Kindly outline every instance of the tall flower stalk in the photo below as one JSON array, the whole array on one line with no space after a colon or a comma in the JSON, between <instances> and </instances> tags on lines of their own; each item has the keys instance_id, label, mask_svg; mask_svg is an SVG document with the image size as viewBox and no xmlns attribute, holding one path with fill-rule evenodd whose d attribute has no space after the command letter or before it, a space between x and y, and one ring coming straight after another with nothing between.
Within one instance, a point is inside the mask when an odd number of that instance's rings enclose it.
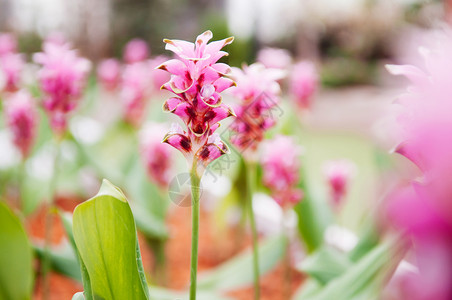
<instances>
[{"instance_id":1,"label":"tall flower stalk","mask_svg":"<svg viewBox=\"0 0 452 300\"><path fill-rule=\"evenodd\" d=\"M52 210L54 205L57 176L57 171L59 166L60 150L60 145L67 130L67 122L69 113L75 109L82 95L82 91L86 82L86 78L90 69L91 65L88 60L79 57L77 52L71 49L70 45L59 39L55 40L51 39L46 41L43 45L43 52L34 54L34 61L42 66L38 73L39 84L43 94L43 106L50 120L50 124L54 134L54 138L56 142L56 150L53 168L54 168L50 188L52 193L50 198L49 209L46 217L44 249L44 257L42 267L43 289L43 299L49 299L49 291L48 272L50 268L50 250L53 222Z\"/></svg>"},{"instance_id":2,"label":"tall flower stalk","mask_svg":"<svg viewBox=\"0 0 452 300\"><path fill-rule=\"evenodd\" d=\"M291 283L292 279L291 270L290 243L290 233L286 225L286 217L290 211L303 197L303 191L297 188L300 176L300 162L299 157L301 150L290 137L279 135L264 144L261 162L263 167L263 177L264 185L268 187L274 200L281 206L283 212L282 216L281 229L285 238L286 249L284 263L284 291L285 299L289 299L291 292Z\"/></svg>"},{"instance_id":3,"label":"tall flower stalk","mask_svg":"<svg viewBox=\"0 0 452 300\"><path fill-rule=\"evenodd\" d=\"M13 138L13 142L16 147L21 152L21 161L19 177L19 197L21 201L21 208L24 209L23 185L25 177L25 162L29 155L36 137L37 130L38 114L36 106L32 97L26 90L21 90L8 97L5 106L5 111L8 127L10 128Z\"/></svg>"},{"instance_id":4,"label":"tall flower stalk","mask_svg":"<svg viewBox=\"0 0 452 300\"><path fill-rule=\"evenodd\" d=\"M239 150L244 158L247 175L247 199L246 208L250 222L252 234L253 260L254 288L255 292L254 299L260 299L258 243L258 237L253 209L252 200L255 188L255 174L257 150L264 137L265 132L270 128L275 125L276 120L272 111L276 107L279 100L280 86L278 81L284 77L284 72L280 70L266 68L261 64L257 63L249 66L244 65L243 69L233 68L232 75L237 84L236 88L231 89L232 94L240 101L234 109L237 115L237 120L231 124L231 128L236 134L232 135L231 141Z\"/></svg>"},{"instance_id":5,"label":"tall flower stalk","mask_svg":"<svg viewBox=\"0 0 452 300\"><path fill-rule=\"evenodd\" d=\"M178 58L169 60L156 68L168 71L171 75L170 80L161 87L171 92L176 96L165 101L164 110L175 114L180 117L186 126L186 130L174 123L172 128L162 140L180 151L186 157L190 170L192 202L192 238L190 284L190 300L196 299L198 254L200 199L200 182L204 171L208 164L230 150L215 131L219 126L219 121L234 115L232 109L222 102L221 92L234 85L233 81L225 76L230 72L230 67L226 64L216 62L222 57L228 54L220 49L234 41L232 37L223 40L207 43L212 37L211 31L207 31L198 36L195 43L179 40L164 40L167 49L175 53Z\"/></svg>"}]
</instances>

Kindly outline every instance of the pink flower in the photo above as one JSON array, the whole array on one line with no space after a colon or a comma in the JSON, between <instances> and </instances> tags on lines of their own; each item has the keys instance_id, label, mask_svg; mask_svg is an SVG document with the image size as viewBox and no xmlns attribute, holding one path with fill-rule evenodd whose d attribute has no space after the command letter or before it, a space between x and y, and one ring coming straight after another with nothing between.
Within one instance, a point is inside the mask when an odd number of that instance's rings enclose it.
<instances>
[{"instance_id":1,"label":"pink flower","mask_svg":"<svg viewBox=\"0 0 452 300\"><path fill-rule=\"evenodd\" d=\"M303 198L303 192L296 187L299 181L300 167L299 154L300 156L300 149L289 136L278 135L275 138L264 143L264 147L262 157L263 177L264 184L270 189L273 194L273 197L279 205L286 207L298 203Z\"/></svg>"},{"instance_id":2,"label":"pink flower","mask_svg":"<svg viewBox=\"0 0 452 300\"><path fill-rule=\"evenodd\" d=\"M219 126L219 121L234 115L230 107L222 103L221 92L234 85L233 81L224 75L230 71L230 67L223 63L216 63L219 59L228 54L220 49L232 42L233 38L207 43L212 37L211 31L207 31L197 37L195 44L180 40L164 40L167 49L175 53L179 57L168 61L157 68L171 72L171 79L161 87L175 94L175 96L167 100L164 105L164 110L175 114L180 117L187 127L186 131L179 126L174 125L171 131L165 136L164 141L181 151L191 163L194 159L203 163L204 166L228 151L227 147L214 132Z\"/></svg>"},{"instance_id":3,"label":"pink flower","mask_svg":"<svg viewBox=\"0 0 452 300\"><path fill-rule=\"evenodd\" d=\"M123 58L125 62L129 64L143 61L148 59L150 52L147 44L144 40L135 38L137 39L133 39L126 44L124 51Z\"/></svg>"},{"instance_id":4,"label":"pink flower","mask_svg":"<svg viewBox=\"0 0 452 300\"><path fill-rule=\"evenodd\" d=\"M97 76L100 82L104 89L108 91L112 91L116 90L120 83L121 79L121 67L120 63L117 59L112 58L101 61L97 69Z\"/></svg>"},{"instance_id":5,"label":"pink flower","mask_svg":"<svg viewBox=\"0 0 452 300\"><path fill-rule=\"evenodd\" d=\"M231 142L238 147L242 151L249 148L253 151L257 149L258 144L262 141L265 131L274 126L278 112L277 111L277 103L279 102L280 86L277 81L285 76L283 71L275 69L268 69L260 64L256 63L249 66L244 65L243 70L233 67L232 76L238 85L231 90L232 95L239 99L240 103L234 107L237 118L230 127L238 134L231 136Z\"/></svg>"},{"instance_id":6,"label":"pink flower","mask_svg":"<svg viewBox=\"0 0 452 300\"><path fill-rule=\"evenodd\" d=\"M9 92L13 92L18 90L20 84L22 71L24 67L24 60L22 54L11 53L0 56L0 68L3 74L4 80L2 90Z\"/></svg>"},{"instance_id":7,"label":"pink flower","mask_svg":"<svg viewBox=\"0 0 452 300\"><path fill-rule=\"evenodd\" d=\"M389 217L396 226L404 230L413 240L420 272L412 286L416 300L422 300L433 299L444 300L452 298L452 237L452 179L451 175L452 165L452 116L452 86L449 81L452 76L452 62L450 55L452 48L452 35L450 31L437 35L431 42L429 50L422 49L421 53L425 59L424 69L409 65L401 66L387 66L390 72L397 75L405 75L412 83L407 92L397 100L403 110L399 117L399 123L402 131L401 142L396 151L415 163L423 173L422 177L412 183L410 187L401 190L391 197L388 206Z\"/></svg>"},{"instance_id":8,"label":"pink flower","mask_svg":"<svg viewBox=\"0 0 452 300\"><path fill-rule=\"evenodd\" d=\"M0 57L5 55L8 54L16 53L17 51L17 40L14 35L13 35L9 33L0 33Z\"/></svg>"},{"instance_id":9,"label":"pink flower","mask_svg":"<svg viewBox=\"0 0 452 300\"><path fill-rule=\"evenodd\" d=\"M283 49L273 48L264 48L259 51L257 57L257 61L264 65L267 68L283 69L284 70L288 69L292 62L292 58L290 54L287 50Z\"/></svg>"},{"instance_id":10,"label":"pink flower","mask_svg":"<svg viewBox=\"0 0 452 300\"><path fill-rule=\"evenodd\" d=\"M52 42L45 42L43 46L43 52L34 54L34 61L42 66L38 73L38 77L41 88L44 94L44 107L50 116L52 128L57 132L62 133L66 128L67 118L67 114L75 108L81 96L90 67L90 62L84 58L80 58L75 50L71 50L69 44L60 44Z\"/></svg>"},{"instance_id":11,"label":"pink flower","mask_svg":"<svg viewBox=\"0 0 452 300\"><path fill-rule=\"evenodd\" d=\"M140 133L141 155L146 167L147 173L151 180L163 188L167 187L169 182L171 165L171 155L170 148L161 142L161 133L167 129L164 125L156 123L148 123Z\"/></svg>"},{"instance_id":12,"label":"pink flower","mask_svg":"<svg viewBox=\"0 0 452 300\"><path fill-rule=\"evenodd\" d=\"M23 158L26 158L29 154L32 146L35 139L38 114L34 101L30 94L25 91L19 91L19 92L12 94L8 99L5 106L5 112L8 125L13 135L13 139L14 143L21 153Z\"/></svg>"},{"instance_id":13,"label":"pink flower","mask_svg":"<svg viewBox=\"0 0 452 300\"><path fill-rule=\"evenodd\" d=\"M152 77L151 79L152 70L148 60L126 65L123 72L120 96L124 106L124 117L126 121L136 126L141 123L146 111L148 100L152 90Z\"/></svg>"},{"instance_id":14,"label":"pink flower","mask_svg":"<svg viewBox=\"0 0 452 300\"><path fill-rule=\"evenodd\" d=\"M325 177L328 183L330 188L330 192L333 203L335 207L339 207L341 205L342 201L346 195L348 187L351 177L353 177L356 171L356 165L350 161L346 160L338 160L336 161L330 161L325 163L323 169Z\"/></svg>"},{"instance_id":15,"label":"pink flower","mask_svg":"<svg viewBox=\"0 0 452 300\"><path fill-rule=\"evenodd\" d=\"M312 97L316 90L318 85L318 75L314 64L310 62L303 61L295 64L291 73L290 82L290 92L295 102L302 108L309 108L311 105Z\"/></svg>"}]
</instances>

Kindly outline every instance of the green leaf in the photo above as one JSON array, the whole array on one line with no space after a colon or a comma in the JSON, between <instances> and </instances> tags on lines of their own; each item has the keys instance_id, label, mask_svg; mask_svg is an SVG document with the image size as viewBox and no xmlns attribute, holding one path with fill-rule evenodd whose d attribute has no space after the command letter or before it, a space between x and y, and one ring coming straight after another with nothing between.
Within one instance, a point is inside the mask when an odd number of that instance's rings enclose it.
<instances>
[{"instance_id":1,"label":"green leaf","mask_svg":"<svg viewBox=\"0 0 452 300\"><path fill-rule=\"evenodd\" d=\"M73 217L73 229L74 239L82 261L86 267L89 277L94 299L149 299L148 288L144 277L135 224L131 209L123 193L109 182L104 180L99 193L94 197L76 207Z\"/></svg>"},{"instance_id":2,"label":"green leaf","mask_svg":"<svg viewBox=\"0 0 452 300\"><path fill-rule=\"evenodd\" d=\"M70 213L60 212L60 217L62 221L64 227L70 243L72 245L73 249L76 254L76 258L79 266L76 270L80 270L80 274L81 278L84 288L84 295L86 295L86 298L91 299L94 297L92 292L91 283L88 272L84 263L81 258L75 242L73 233L72 229L73 225L72 219L72 215Z\"/></svg>"},{"instance_id":3,"label":"green leaf","mask_svg":"<svg viewBox=\"0 0 452 300\"><path fill-rule=\"evenodd\" d=\"M19 219L4 203L0 202L0 299L17 300L23 300L30 299L33 284L32 261L32 249L27 237L24 229Z\"/></svg>"},{"instance_id":4,"label":"green leaf","mask_svg":"<svg viewBox=\"0 0 452 300\"><path fill-rule=\"evenodd\" d=\"M252 254L249 248L246 252L242 253L222 264L213 270L202 273L198 280L198 288L206 290L219 290L223 291L232 290L247 286L253 282L252 261ZM279 235L268 238L260 243L259 248L259 264L260 274L262 275L272 269L283 256L287 245L285 237L283 235Z\"/></svg>"},{"instance_id":5,"label":"green leaf","mask_svg":"<svg viewBox=\"0 0 452 300\"><path fill-rule=\"evenodd\" d=\"M51 268L56 271L64 275L74 279L78 281L82 281L82 278L76 256L72 247L68 244L65 244L57 249L54 248L50 250L50 258ZM38 258L42 260L45 254L43 247L37 246L35 244L34 249L36 254Z\"/></svg>"},{"instance_id":6,"label":"green leaf","mask_svg":"<svg viewBox=\"0 0 452 300\"><path fill-rule=\"evenodd\" d=\"M361 300L378 298L378 294L385 280L388 279L403 256L404 252L403 248L398 240L392 240L376 247L360 260L352 266L343 274L335 279L330 281L324 288L316 290L308 289L309 295L304 292L298 294L295 300L328 300L332 299L339 300Z\"/></svg>"},{"instance_id":7,"label":"green leaf","mask_svg":"<svg viewBox=\"0 0 452 300\"><path fill-rule=\"evenodd\" d=\"M347 255L341 252L334 248L325 246L319 249L311 255L304 259L300 266L299 270L308 274L312 277L317 280L322 284L325 284L334 278L337 277L346 271L352 264L350 260Z\"/></svg>"},{"instance_id":8,"label":"green leaf","mask_svg":"<svg viewBox=\"0 0 452 300\"><path fill-rule=\"evenodd\" d=\"M128 174L126 182L126 190L129 196L134 200L131 204L132 209L138 229L149 239L157 239L166 240L169 235L165 220L167 210L169 201L158 188L158 187L150 182L139 158L138 159L134 162L133 166Z\"/></svg>"}]
</instances>

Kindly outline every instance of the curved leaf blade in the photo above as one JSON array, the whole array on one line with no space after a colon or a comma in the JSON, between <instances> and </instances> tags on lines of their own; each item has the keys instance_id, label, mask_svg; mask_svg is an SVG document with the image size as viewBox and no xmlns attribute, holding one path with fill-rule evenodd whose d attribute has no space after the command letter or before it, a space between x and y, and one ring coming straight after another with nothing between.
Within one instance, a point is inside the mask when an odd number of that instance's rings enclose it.
<instances>
[{"instance_id":1,"label":"curved leaf blade","mask_svg":"<svg viewBox=\"0 0 452 300\"><path fill-rule=\"evenodd\" d=\"M0 299L23 300L30 299L33 284L32 261L33 252L23 227L19 219L4 203L0 203L0 292Z\"/></svg>"},{"instance_id":2,"label":"curved leaf blade","mask_svg":"<svg viewBox=\"0 0 452 300\"><path fill-rule=\"evenodd\" d=\"M141 257L138 244L134 219L129 205L123 193L105 179L99 193L94 197L76 207L73 217L73 230L74 238L80 257L88 272L94 299L135 299L140 300L149 298L147 285L144 278L141 274L142 270Z\"/></svg>"}]
</instances>

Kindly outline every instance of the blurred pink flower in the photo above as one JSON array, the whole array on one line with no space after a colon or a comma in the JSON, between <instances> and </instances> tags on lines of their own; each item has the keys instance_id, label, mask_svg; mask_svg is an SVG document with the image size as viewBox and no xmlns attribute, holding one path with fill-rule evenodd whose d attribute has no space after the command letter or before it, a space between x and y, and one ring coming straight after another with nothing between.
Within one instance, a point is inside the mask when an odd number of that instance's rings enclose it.
<instances>
[{"instance_id":1,"label":"blurred pink flower","mask_svg":"<svg viewBox=\"0 0 452 300\"><path fill-rule=\"evenodd\" d=\"M99 81L105 90L109 91L113 91L117 89L121 81L121 67L120 63L117 59L112 58L108 59L105 59L100 62L97 69L97 76Z\"/></svg>"},{"instance_id":2,"label":"blurred pink flower","mask_svg":"<svg viewBox=\"0 0 452 300\"><path fill-rule=\"evenodd\" d=\"M257 57L257 61L262 64L267 68L271 68L287 70L290 66L292 62L292 58L288 50L283 49L273 48L262 48L258 53Z\"/></svg>"},{"instance_id":3,"label":"blurred pink flower","mask_svg":"<svg viewBox=\"0 0 452 300\"><path fill-rule=\"evenodd\" d=\"M420 275L414 279L423 284L412 284L414 299L419 300L435 299L444 300L452 298L452 234L452 179L451 175L452 165L452 114L452 87L450 80L452 76L452 60L450 56L452 52L452 34L449 32L438 34L430 42L429 49L420 49L426 63L417 65L425 65L425 70L411 65L399 66L387 66L390 72L397 75L405 75L412 83L407 92L398 99L398 103L403 106L403 110L399 117L399 121L402 131L402 143L397 147L397 152L405 156L412 161L419 167L423 174L422 178L412 183L411 187L403 189L392 196L388 205L388 212L391 220L400 228L404 229L414 241Z\"/></svg>"},{"instance_id":4,"label":"blurred pink flower","mask_svg":"<svg viewBox=\"0 0 452 300\"><path fill-rule=\"evenodd\" d=\"M6 119L13 136L14 143L21 153L23 158L26 158L29 154L32 146L35 139L37 126L38 113L35 105L34 100L28 92L21 90L9 96L5 106Z\"/></svg>"},{"instance_id":5,"label":"blurred pink flower","mask_svg":"<svg viewBox=\"0 0 452 300\"><path fill-rule=\"evenodd\" d=\"M300 149L289 136L278 135L271 140L266 141L263 145L263 151L261 160L263 168L263 179L264 183L271 191L276 202L284 208L297 203L303 198L303 192L297 188L300 172L300 160L299 162Z\"/></svg>"},{"instance_id":6,"label":"blurred pink flower","mask_svg":"<svg viewBox=\"0 0 452 300\"><path fill-rule=\"evenodd\" d=\"M159 69L155 69L159 66L164 63L164 62L169 60L169 57L162 55L157 56L157 57L150 59L150 65L153 70L152 71L152 80L154 88L154 90L160 90L160 89L164 84L170 80L170 75L166 71Z\"/></svg>"},{"instance_id":7,"label":"blurred pink flower","mask_svg":"<svg viewBox=\"0 0 452 300\"><path fill-rule=\"evenodd\" d=\"M150 52L147 44L144 40L136 38L128 42L125 47L124 50L123 58L125 62L129 64L144 61L148 59L150 54Z\"/></svg>"},{"instance_id":8,"label":"blurred pink flower","mask_svg":"<svg viewBox=\"0 0 452 300\"><path fill-rule=\"evenodd\" d=\"M0 57L4 55L9 54L16 53L17 51L17 40L15 36L9 33L0 33Z\"/></svg>"},{"instance_id":9,"label":"blurred pink flower","mask_svg":"<svg viewBox=\"0 0 452 300\"><path fill-rule=\"evenodd\" d=\"M145 125L140 134L141 155L146 167L147 173L151 180L163 188L167 187L170 179L170 171L172 163L171 156L171 151L169 147L161 142L162 138L162 132L164 132L168 129L163 124L155 123L150 123Z\"/></svg>"},{"instance_id":10,"label":"blurred pink flower","mask_svg":"<svg viewBox=\"0 0 452 300\"><path fill-rule=\"evenodd\" d=\"M193 159L201 162L205 166L228 151L227 147L214 132L219 126L218 122L234 114L228 105L222 103L221 92L234 85L234 81L224 76L231 70L227 64L216 62L228 53L219 50L231 43L233 38L207 43L212 37L211 31L206 31L197 37L195 44L180 40L165 40L167 50L174 52L180 58L168 60L157 68L171 72L171 79L161 87L177 95L165 101L164 109L175 114L180 117L187 127L187 132L175 124L172 129L163 140L181 151L191 163Z\"/></svg>"},{"instance_id":11,"label":"blurred pink flower","mask_svg":"<svg viewBox=\"0 0 452 300\"><path fill-rule=\"evenodd\" d=\"M2 74L4 83L2 87L3 91L12 92L17 91L19 88L22 73L25 63L22 55L14 53L8 53L0 56L0 67Z\"/></svg>"},{"instance_id":12,"label":"blurred pink flower","mask_svg":"<svg viewBox=\"0 0 452 300\"><path fill-rule=\"evenodd\" d=\"M151 76L152 70L149 61L142 61L126 65L123 72L120 96L124 106L124 117L127 122L136 126L140 124L146 112L147 105L152 89L152 80Z\"/></svg>"},{"instance_id":13,"label":"blurred pink flower","mask_svg":"<svg viewBox=\"0 0 452 300\"><path fill-rule=\"evenodd\" d=\"M34 54L34 61L42 66L38 73L38 77L41 89L44 94L44 107L50 118L52 128L58 133L62 133L66 130L67 122L67 114L75 108L81 96L91 65L89 60L79 57L76 51L71 49L69 44L60 44L52 42L45 42L43 45L43 52Z\"/></svg>"},{"instance_id":14,"label":"blurred pink flower","mask_svg":"<svg viewBox=\"0 0 452 300\"><path fill-rule=\"evenodd\" d=\"M335 207L339 207L342 203L342 201L346 195L351 178L355 175L356 170L356 166L353 162L346 160L339 160L335 161L329 161L324 164L323 169L324 175L329 185L332 200Z\"/></svg>"},{"instance_id":15,"label":"blurred pink flower","mask_svg":"<svg viewBox=\"0 0 452 300\"><path fill-rule=\"evenodd\" d=\"M263 140L265 131L275 125L276 119L278 112L272 111L276 109L279 101L279 95L281 91L278 81L284 77L284 72L277 69L267 69L262 64L256 63L249 66L244 65L243 70L236 68L232 68L232 77L236 82L237 86L231 89L231 94L237 98L240 102L234 108L237 118L231 125L231 129L237 133L231 136L231 142L242 151L249 148L253 151L255 151L260 142Z\"/></svg>"},{"instance_id":16,"label":"blurred pink flower","mask_svg":"<svg viewBox=\"0 0 452 300\"><path fill-rule=\"evenodd\" d=\"M290 92L292 97L299 107L304 108L310 108L312 103L312 98L317 88L318 84L318 74L314 64L306 61L302 61L295 64L291 73L290 80Z\"/></svg>"}]
</instances>

